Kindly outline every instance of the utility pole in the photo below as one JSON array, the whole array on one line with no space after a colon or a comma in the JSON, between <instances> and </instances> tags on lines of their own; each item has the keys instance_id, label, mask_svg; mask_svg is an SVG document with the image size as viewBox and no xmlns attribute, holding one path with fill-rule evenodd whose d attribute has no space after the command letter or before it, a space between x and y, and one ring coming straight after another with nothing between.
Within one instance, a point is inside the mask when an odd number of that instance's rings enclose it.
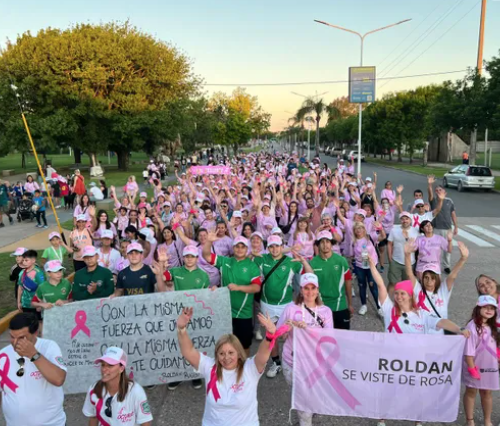
<instances>
[{"instance_id":1,"label":"utility pole","mask_svg":"<svg viewBox=\"0 0 500 426\"><path fill-rule=\"evenodd\" d=\"M478 45L477 66L477 72L481 77L483 68L483 56L484 40L485 22L486 12L487 0L482 0L481 11L480 24ZM470 164L476 164L476 158L477 136L477 126L473 132L471 136L470 151L469 155L470 159Z\"/></svg>"}]
</instances>

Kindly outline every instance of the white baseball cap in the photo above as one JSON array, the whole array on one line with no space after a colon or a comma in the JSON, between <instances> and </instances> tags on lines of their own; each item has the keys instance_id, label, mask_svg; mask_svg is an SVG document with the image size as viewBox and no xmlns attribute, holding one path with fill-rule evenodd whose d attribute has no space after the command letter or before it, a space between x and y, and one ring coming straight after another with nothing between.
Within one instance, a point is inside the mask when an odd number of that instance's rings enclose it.
<instances>
[{"instance_id":1,"label":"white baseball cap","mask_svg":"<svg viewBox=\"0 0 500 426\"><path fill-rule=\"evenodd\" d=\"M312 273L307 273L302 275L300 281L300 285L301 287L305 287L306 285L311 284L316 285L314 286L319 287L318 279L317 275L316 275Z\"/></svg>"},{"instance_id":2,"label":"white baseball cap","mask_svg":"<svg viewBox=\"0 0 500 426\"><path fill-rule=\"evenodd\" d=\"M281 234L282 232L281 228L277 227L273 227L271 231L271 234Z\"/></svg>"},{"instance_id":3,"label":"white baseball cap","mask_svg":"<svg viewBox=\"0 0 500 426\"><path fill-rule=\"evenodd\" d=\"M51 232L48 237L49 241L50 241L52 238L57 237L61 239L61 237L60 233L56 232Z\"/></svg>"},{"instance_id":4,"label":"white baseball cap","mask_svg":"<svg viewBox=\"0 0 500 426\"><path fill-rule=\"evenodd\" d=\"M87 257L91 257L96 255L97 253L97 251L95 247L93 246L85 246L83 250L82 258Z\"/></svg>"},{"instance_id":5,"label":"white baseball cap","mask_svg":"<svg viewBox=\"0 0 500 426\"><path fill-rule=\"evenodd\" d=\"M113 239L114 237L113 233L110 229L106 229L102 231L101 232L101 238L104 239L104 238Z\"/></svg>"},{"instance_id":6,"label":"white baseball cap","mask_svg":"<svg viewBox=\"0 0 500 426\"><path fill-rule=\"evenodd\" d=\"M233 247L240 243L246 245L244 246L249 247L249 243L247 239L246 238L242 236L239 236L235 238L233 242Z\"/></svg>"},{"instance_id":7,"label":"white baseball cap","mask_svg":"<svg viewBox=\"0 0 500 426\"><path fill-rule=\"evenodd\" d=\"M191 255L197 257L199 256L199 252L197 247L194 245L189 245L183 248L183 256Z\"/></svg>"},{"instance_id":8,"label":"white baseball cap","mask_svg":"<svg viewBox=\"0 0 500 426\"><path fill-rule=\"evenodd\" d=\"M498 308L498 304L494 297L493 297L489 295L480 295L478 299L477 306L484 307L484 306L488 306L490 305L496 307L494 308Z\"/></svg>"},{"instance_id":9,"label":"white baseball cap","mask_svg":"<svg viewBox=\"0 0 500 426\"><path fill-rule=\"evenodd\" d=\"M233 217L238 218L242 218L242 214L241 211L237 210L235 211L233 211Z\"/></svg>"},{"instance_id":10,"label":"white baseball cap","mask_svg":"<svg viewBox=\"0 0 500 426\"><path fill-rule=\"evenodd\" d=\"M425 203L423 199L416 199L414 202L414 206L423 205L425 205Z\"/></svg>"},{"instance_id":11,"label":"white baseball cap","mask_svg":"<svg viewBox=\"0 0 500 426\"><path fill-rule=\"evenodd\" d=\"M50 261L49 261L45 264L44 268L46 272L57 272L61 270L65 269L59 260L52 260Z\"/></svg>"},{"instance_id":12,"label":"white baseball cap","mask_svg":"<svg viewBox=\"0 0 500 426\"><path fill-rule=\"evenodd\" d=\"M20 247L16 248L15 252L11 253L10 256L13 257L18 256L22 256L28 249L23 247Z\"/></svg>"},{"instance_id":13,"label":"white baseball cap","mask_svg":"<svg viewBox=\"0 0 500 426\"><path fill-rule=\"evenodd\" d=\"M138 243L132 243L128 245L127 250L127 254L128 254L133 251L137 251L141 253L144 251L142 245L141 245Z\"/></svg>"},{"instance_id":14,"label":"white baseball cap","mask_svg":"<svg viewBox=\"0 0 500 426\"><path fill-rule=\"evenodd\" d=\"M281 237L280 237L276 235L272 235L267 239L268 247L275 245L281 246L283 243Z\"/></svg>"},{"instance_id":15,"label":"white baseball cap","mask_svg":"<svg viewBox=\"0 0 500 426\"><path fill-rule=\"evenodd\" d=\"M94 363L97 364L100 362L106 362L107 364L114 365L120 364L126 368L127 362L127 356L123 349L116 347L108 347L102 357L95 360Z\"/></svg>"},{"instance_id":16,"label":"white baseball cap","mask_svg":"<svg viewBox=\"0 0 500 426\"><path fill-rule=\"evenodd\" d=\"M87 220L87 216L84 214L79 214L81 215L77 215L76 221L79 222L77 221L82 221L86 222Z\"/></svg>"}]
</instances>

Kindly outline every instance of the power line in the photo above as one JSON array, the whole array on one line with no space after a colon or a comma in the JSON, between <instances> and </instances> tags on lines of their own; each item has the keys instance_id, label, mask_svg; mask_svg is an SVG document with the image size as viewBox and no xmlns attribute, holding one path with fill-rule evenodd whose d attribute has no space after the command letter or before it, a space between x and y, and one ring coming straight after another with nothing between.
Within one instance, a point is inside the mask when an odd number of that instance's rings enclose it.
<instances>
[{"instance_id":1,"label":"power line","mask_svg":"<svg viewBox=\"0 0 500 426\"><path fill-rule=\"evenodd\" d=\"M478 0L467 12L463 15L451 26L437 39L423 51L411 62L405 67L399 71L397 75L396 76L398 75L405 70L415 62L424 54L429 50L437 43L447 34L459 23L468 15L474 10L481 1L482 0ZM383 84L379 89L390 83L391 79L387 79L389 80Z\"/></svg>"},{"instance_id":2,"label":"power line","mask_svg":"<svg viewBox=\"0 0 500 426\"><path fill-rule=\"evenodd\" d=\"M337 80L333 81L321 81L299 82L270 83L208 83L203 86L227 86L231 87L238 86L245 87L268 86L281 86L304 85L319 85L330 84L349 83L349 80ZM435 72L402 76L385 77L372 79L370 80L387 80L400 79L420 77L430 76L451 74L456 73L460 73L468 71L467 69L461 70L439 72Z\"/></svg>"},{"instance_id":3,"label":"power line","mask_svg":"<svg viewBox=\"0 0 500 426\"><path fill-rule=\"evenodd\" d=\"M459 2L454 4L446 11L425 31L404 51L399 55L388 65L382 70L380 72L381 75L385 73L386 76L390 72L400 63L408 56L428 37L436 30L439 26L459 5L466 0L460 0Z\"/></svg>"}]
</instances>

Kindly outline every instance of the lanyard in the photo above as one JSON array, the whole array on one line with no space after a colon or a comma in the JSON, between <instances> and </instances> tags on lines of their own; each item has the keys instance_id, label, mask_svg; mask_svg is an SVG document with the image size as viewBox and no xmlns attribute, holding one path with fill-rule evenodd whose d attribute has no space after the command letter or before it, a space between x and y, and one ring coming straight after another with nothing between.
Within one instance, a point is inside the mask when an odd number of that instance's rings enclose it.
<instances>
[{"instance_id":1,"label":"lanyard","mask_svg":"<svg viewBox=\"0 0 500 426\"><path fill-rule=\"evenodd\" d=\"M305 317L305 307L304 302L301 306L302 316L302 321L305 322L306 322ZM317 305L316 306L314 309L315 319L314 317L315 322L317 317L318 319Z\"/></svg>"},{"instance_id":2,"label":"lanyard","mask_svg":"<svg viewBox=\"0 0 500 426\"><path fill-rule=\"evenodd\" d=\"M52 245L52 250L54 253L56 257L62 264L63 261L63 259L62 250L60 246L58 251L55 250L53 246Z\"/></svg>"}]
</instances>

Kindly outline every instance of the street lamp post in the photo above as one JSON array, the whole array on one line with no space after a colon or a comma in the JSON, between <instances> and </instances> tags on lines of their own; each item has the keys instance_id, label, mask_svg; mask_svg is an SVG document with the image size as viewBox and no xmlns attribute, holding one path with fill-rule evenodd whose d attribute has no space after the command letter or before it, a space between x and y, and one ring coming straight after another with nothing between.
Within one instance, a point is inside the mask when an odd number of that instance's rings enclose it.
<instances>
[{"instance_id":1,"label":"street lamp post","mask_svg":"<svg viewBox=\"0 0 500 426\"><path fill-rule=\"evenodd\" d=\"M360 66L363 66L363 61L364 39L369 35L410 21L412 19L407 19L402 21L370 31L364 34L361 34L355 31L342 27L328 23L324 21L314 20L316 22L330 27L338 29L357 35L360 39L361 43L360 62ZM361 172L361 151L362 129L362 103L359 103L359 112L358 135L358 164L357 171L359 175Z\"/></svg>"}]
</instances>

